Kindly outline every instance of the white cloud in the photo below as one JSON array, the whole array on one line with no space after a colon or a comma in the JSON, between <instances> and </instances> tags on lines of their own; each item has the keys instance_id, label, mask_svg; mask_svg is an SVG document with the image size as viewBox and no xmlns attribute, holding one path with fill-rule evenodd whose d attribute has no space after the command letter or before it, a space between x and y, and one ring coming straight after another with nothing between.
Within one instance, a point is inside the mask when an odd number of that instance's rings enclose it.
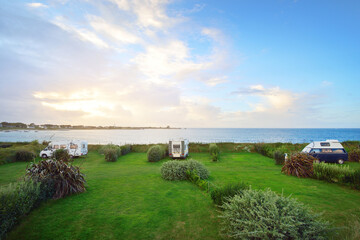
<instances>
[{"instance_id":1,"label":"white cloud","mask_svg":"<svg viewBox=\"0 0 360 240\"><path fill-rule=\"evenodd\" d=\"M206 82L207 85L213 87L218 85L224 83L228 82L227 76L223 76L221 77L217 77L211 78L208 80Z\"/></svg>"},{"instance_id":2,"label":"white cloud","mask_svg":"<svg viewBox=\"0 0 360 240\"><path fill-rule=\"evenodd\" d=\"M135 44L133 43L138 43L142 40L140 38L126 30L118 26L111 24L107 22L102 18L97 16L92 15L88 15L88 17L91 27L95 30L100 33L103 33L108 36L115 40L125 43L130 43Z\"/></svg>"},{"instance_id":3,"label":"white cloud","mask_svg":"<svg viewBox=\"0 0 360 240\"><path fill-rule=\"evenodd\" d=\"M47 8L48 6L42 3L35 2L33 3L28 3L27 6L33 8Z\"/></svg>"}]
</instances>

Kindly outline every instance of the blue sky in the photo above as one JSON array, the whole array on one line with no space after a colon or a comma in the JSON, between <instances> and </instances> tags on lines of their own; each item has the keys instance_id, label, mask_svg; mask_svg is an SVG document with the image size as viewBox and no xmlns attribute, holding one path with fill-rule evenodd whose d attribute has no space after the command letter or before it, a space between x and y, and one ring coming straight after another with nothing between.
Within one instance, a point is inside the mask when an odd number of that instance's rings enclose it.
<instances>
[{"instance_id":1,"label":"blue sky","mask_svg":"<svg viewBox=\"0 0 360 240\"><path fill-rule=\"evenodd\" d=\"M15 121L43 123L132 126L224 127L360 127L360 96L358 92L360 85L360 1L227 1L99 0L54 0L50 1L0 1L0 97L0 111L1 121Z\"/></svg>"}]
</instances>

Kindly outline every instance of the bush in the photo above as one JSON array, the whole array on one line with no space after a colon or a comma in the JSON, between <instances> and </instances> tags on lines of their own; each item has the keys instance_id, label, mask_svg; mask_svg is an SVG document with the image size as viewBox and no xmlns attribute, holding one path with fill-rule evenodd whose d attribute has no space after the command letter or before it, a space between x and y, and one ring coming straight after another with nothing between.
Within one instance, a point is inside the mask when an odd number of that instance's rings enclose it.
<instances>
[{"instance_id":1,"label":"bush","mask_svg":"<svg viewBox=\"0 0 360 240\"><path fill-rule=\"evenodd\" d=\"M105 160L108 162L116 162L118 157L116 149L106 149L104 153L105 157Z\"/></svg>"},{"instance_id":2,"label":"bush","mask_svg":"<svg viewBox=\"0 0 360 240\"><path fill-rule=\"evenodd\" d=\"M83 174L81 173L79 168L66 163L62 160L56 161L50 159L48 160L43 160L38 163L33 163L27 168L26 175L31 179L37 182L43 183L45 186L49 183L53 184L54 193L53 198L58 199L74 193L78 193L86 191L85 186L86 182Z\"/></svg>"},{"instance_id":3,"label":"bush","mask_svg":"<svg viewBox=\"0 0 360 240\"><path fill-rule=\"evenodd\" d=\"M316 161L317 159L310 155L305 153L295 153L286 161L285 162L283 167L282 168L282 172L283 172L288 175L291 175L299 177L311 177L313 174L313 161Z\"/></svg>"},{"instance_id":4,"label":"bush","mask_svg":"<svg viewBox=\"0 0 360 240\"><path fill-rule=\"evenodd\" d=\"M72 159L67 150L65 149L57 149L53 154L53 158L54 160L68 162L72 160Z\"/></svg>"},{"instance_id":5,"label":"bush","mask_svg":"<svg viewBox=\"0 0 360 240\"><path fill-rule=\"evenodd\" d=\"M285 154L282 152L277 150L277 151L274 152L273 157L275 160L275 164L278 165L283 165L285 161Z\"/></svg>"},{"instance_id":6,"label":"bush","mask_svg":"<svg viewBox=\"0 0 360 240\"><path fill-rule=\"evenodd\" d=\"M236 195L242 195L242 192L245 190L249 189L249 186L246 184L242 182L238 183L231 183L219 188L217 188L212 191L211 192L211 197L214 203L219 206L226 202L232 197Z\"/></svg>"},{"instance_id":7,"label":"bush","mask_svg":"<svg viewBox=\"0 0 360 240\"><path fill-rule=\"evenodd\" d=\"M116 153L117 157L120 157L121 155L121 151L122 151L120 147L117 145L112 144L108 144L103 146L99 149L99 153L102 154L104 154L105 155L108 150L114 150Z\"/></svg>"},{"instance_id":8,"label":"bush","mask_svg":"<svg viewBox=\"0 0 360 240\"><path fill-rule=\"evenodd\" d=\"M360 149L358 148L356 149L352 149L354 150L349 151L348 155L349 159L349 161L354 162L360 162Z\"/></svg>"},{"instance_id":9,"label":"bush","mask_svg":"<svg viewBox=\"0 0 360 240\"><path fill-rule=\"evenodd\" d=\"M121 155L125 155L131 152L131 145L123 145L125 146L121 146Z\"/></svg>"},{"instance_id":10,"label":"bush","mask_svg":"<svg viewBox=\"0 0 360 240\"><path fill-rule=\"evenodd\" d=\"M241 195L236 195L227 202L222 205L223 212L221 215L223 227L222 229L227 236L234 239L326 239L330 230L328 222L324 222L319 219L319 215L312 214L307 207L293 199L287 197L279 196L275 193L269 190L264 191L248 190L244 190Z\"/></svg>"},{"instance_id":11,"label":"bush","mask_svg":"<svg viewBox=\"0 0 360 240\"><path fill-rule=\"evenodd\" d=\"M336 182L343 183L347 182L351 183L351 179L354 172L354 170L350 169L349 166L340 166L338 165L321 162L322 163L314 163L313 165L314 177L320 180L324 180L330 182Z\"/></svg>"},{"instance_id":12,"label":"bush","mask_svg":"<svg viewBox=\"0 0 360 240\"><path fill-rule=\"evenodd\" d=\"M219 147L215 144L217 143L210 143L209 146L209 152L211 156L213 162L214 161L218 161L220 153Z\"/></svg>"},{"instance_id":13,"label":"bush","mask_svg":"<svg viewBox=\"0 0 360 240\"><path fill-rule=\"evenodd\" d=\"M20 162L28 162L33 161L35 157L36 157L34 152L29 151L25 150L18 150L17 152L16 150L15 157L15 161Z\"/></svg>"},{"instance_id":14,"label":"bush","mask_svg":"<svg viewBox=\"0 0 360 240\"><path fill-rule=\"evenodd\" d=\"M199 175L197 174L196 170L187 170L186 173L187 179L191 182L198 186L200 189L208 191L209 187L208 182L205 180L201 179Z\"/></svg>"},{"instance_id":15,"label":"bush","mask_svg":"<svg viewBox=\"0 0 360 240\"><path fill-rule=\"evenodd\" d=\"M161 174L164 179L167 180L175 181L180 180L186 180L187 178L187 171L194 171L200 178L201 179L207 179L209 175L209 173L205 166L199 162L194 160L190 160L182 161L173 160L164 163L161 168Z\"/></svg>"},{"instance_id":16,"label":"bush","mask_svg":"<svg viewBox=\"0 0 360 240\"><path fill-rule=\"evenodd\" d=\"M149 162L155 162L159 161L165 157L165 153L164 149L160 146L159 145L155 145L151 147L150 147L147 153L147 158Z\"/></svg>"},{"instance_id":17,"label":"bush","mask_svg":"<svg viewBox=\"0 0 360 240\"><path fill-rule=\"evenodd\" d=\"M39 200L40 192L40 184L35 182L29 181L25 181L14 184L11 184L5 187L0 188L0 239L3 239L8 231L18 222L20 218L28 214L36 205Z\"/></svg>"}]
</instances>

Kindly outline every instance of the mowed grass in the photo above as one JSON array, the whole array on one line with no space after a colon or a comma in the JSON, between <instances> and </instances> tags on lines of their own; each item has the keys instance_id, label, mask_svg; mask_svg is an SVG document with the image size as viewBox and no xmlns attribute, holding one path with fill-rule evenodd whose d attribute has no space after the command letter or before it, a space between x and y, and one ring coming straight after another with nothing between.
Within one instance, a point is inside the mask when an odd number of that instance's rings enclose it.
<instances>
[{"instance_id":1,"label":"mowed grass","mask_svg":"<svg viewBox=\"0 0 360 240\"><path fill-rule=\"evenodd\" d=\"M160 167L167 159L157 163L146 162L146 153L133 153L120 157L117 162L105 162L103 156L95 152L90 152L87 158L76 159L75 164L81 166L88 182L87 192L62 199L49 201L33 211L9 234L8 239L220 239L218 213L208 194L202 191L194 185L188 182L174 182L164 181L160 175ZM282 174L280 166L276 166L273 160L255 153L223 153L219 162L211 162L209 155L204 153L193 153L190 157L204 163L211 172L209 181L216 185L221 186L227 183L243 181L248 183L255 189L263 189L268 188L286 196L291 196L308 205L316 212L323 212L323 218L332 222L334 226L342 227L336 231L341 234L333 236L338 239L356 239L356 234L359 234L360 204L360 191L353 190L347 187L311 179L300 179ZM25 163L13 163L0 166L0 184L8 183L16 180L24 173ZM351 167L357 168L359 163L352 163Z\"/></svg>"}]
</instances>

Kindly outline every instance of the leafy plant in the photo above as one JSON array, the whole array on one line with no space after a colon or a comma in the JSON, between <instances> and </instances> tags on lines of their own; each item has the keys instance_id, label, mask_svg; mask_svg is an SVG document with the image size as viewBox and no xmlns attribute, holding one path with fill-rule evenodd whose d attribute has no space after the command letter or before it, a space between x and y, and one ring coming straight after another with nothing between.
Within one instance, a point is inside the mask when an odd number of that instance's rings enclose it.
<instances>
[{"instance_id":1,"label":"leafy plant","mask_svg":"<svg viewBox=\"0 0 360 240\"><path fill-rule=\"evenodd\" d=\"M100 154L104 154L105 155L108 150L114 150L116 153L117 157L120 157L121 155L122 150L121 149L118 145L110 144L109 144L102 146L99 150L99 152Z\"/></svg>"},{"instance_id":2,"label":"leafy plant","mask_svg":"<svg viewBox=\"0 0 360 240\"><path fill-rule=\"evenodd\" d=\"M209 175L209 172L204 165L199 162L195 160L191 160L181 161L173 160L164 163L161 168L161 174L164 179L173 181L182 180L186 180L187 178L187 171L193 171L202 179L207 179Z\"/></svg>"},{"instance_id":3,"label":"leafy plant","mask_svg":"<svg viewBox=\"0 0 360 240\"><path fill-rule=\"evenodd\" d=\"M275 161L275 164L278 165L283 165L285 161L285 154L281 151L278 150L274 152L273 157Z\"/></svg>"},{"instance_id":4,"label":"leafy plant","mask_svg":"<svg viewBox=\"0 0 360 240\"><path fill-rule=\"evenodd\" d=\"M349 161L354 162L360 162L360 149L358 148L356 148L348 152Z\"/></svg>"},{"instance_id":5,"label":"leafy plant","mask_svg":"<svg viewBox=\"0 0 360 240\"><path fill-rule=\"evenodd\" d=\"M0 239L3 239L8 231L17 223L18 223L19 219L29 213L34 207L39 200L40 192L40 184L36 182L30 181L21 181L21 182L13 184L0 188Z\"/></svg>"},{"instance_id":6,"label":"leafy plant","mask_svg":"<svg viewBox=\"0 0 360 240\"><path fill-rule=\"evenodd\" d=\"M54 193L53 198L58 199L76 193L84 192L86 190L85 187L86 182L84 176L80 171L79 167L68 164L62 160L56 161L51 159L47 160L43 160L37 163L33 163L28 167L26 171L26 175L33 180L41 183L45 183L52 182L54 189Z\"/></svg>"},{"instance_id":7,"label":"leafy plant","mask_svg":"<svg viewBox=\"0 0 360 240\"><path fill-rule=\"evenodd\" d=\"M205 180L201 179L201 177L197 174L196 170L187 170L186 173L187 179L191 182L198 186L199 188L203 190L208 191L209 187L208 182Z\"/></svg>"},{"instance_id":8,"label":"leafy plant","mask_svg":"<svg viewBox=\"0 0 360 240\"><path fill-rule=\"evenodd\" d=\"M72 159L67 150L65 149L57 149L53 154L53 158L58 161L62 161L67 162L71 161Z\"/></svg>"},{"instance_id":9,"label":"leafy plant","mask_svg":"<svg viewBox=\"0 0 360 240\"><path fill-rule=\"evenodd\" d=\"M34 160L35 156L35 153L31 151L23 150L18 150L17 152L16 150L15 157L15 161L20 162L29 162L33 160Z\"/></svg>"},{"instance_id":10,"label":"leafy plant","mask_svg":"<svg viewBox=\"0 0 360 240\"><path fill-rule=\"evenodd\" d=\"M320 180L324 180L330 182L335 182L344 183L347 181L351 181L352 174L354 173L354 170L349 168L349 166L341 166L333 164L323 163L325 162L321 162L319 163L314 163L313 166L314 173L314 177ZM348 179L350 180L345 180Z\"/></svg>"},{"instance_id":11,"label":"leafy plant","mask_svg":"<svg viewBox=\"0 0 360 240\"><path fill-rule=\"evenodd\" d=\"M215 144L217 143L210 143L209 146L209 152L211 156L213 162L214 161L218 161L219 159L220 152L219 147Z\"/></svg>"},{"instance_id":12,"label":"leafy plant","mask_svg":"<svg viewBox=\"0 0 360 240\"><path fill-rule=\"evenodd\" d=\"M296 153L292 155L291 155L289 159L285 162L283 167L282 168L282 172L283 172L288 175L291 175L299 177L311 177L313 174L313 162L317 160L317 159L310 155L305 153Z\"/></svg>"},{"instance_id":13,"label":"leafy plant","mask_svg":"<svg viewBox=\"0 0 360 240\"><path fill-rule=\"evenodd\" d=\"M150 147L147 153L147 158L149 162L155 162L159 161L165 157L165 153L164 149L160 146L159 145L155 145L151 147Z\"/></svg>"},{"instance_id":14,"label":"leafy plant","mask_svg":"<svg viewBox=\"0 0 360 240\"><path fill-rule=\"evenodd\" d=\"M249 185L245 183L241 182L237 183L229 183L222 187L216 188L212 191L211 192L211 197L213 201L216 205L221 205L225 202L232 197L236 195L241 195L244 190L248 190L249 189Z\"/></svg>"},{"instance_id":15,"label":"leafy plant","mask_svg":"<svg viewBox=\"0 0 360 240\"><path fill-rule=\"evenodd\" d=\"M241 195L236 195L222 205L223 212L220 216L222 220L222 230L227 237L235 239L327 239L330 230L329 223L321 221L318 215L314 214L304 205L288 197L279 196L270 190L262 191L253 190L244 190Z\"/></svg>"}]
</instances>

